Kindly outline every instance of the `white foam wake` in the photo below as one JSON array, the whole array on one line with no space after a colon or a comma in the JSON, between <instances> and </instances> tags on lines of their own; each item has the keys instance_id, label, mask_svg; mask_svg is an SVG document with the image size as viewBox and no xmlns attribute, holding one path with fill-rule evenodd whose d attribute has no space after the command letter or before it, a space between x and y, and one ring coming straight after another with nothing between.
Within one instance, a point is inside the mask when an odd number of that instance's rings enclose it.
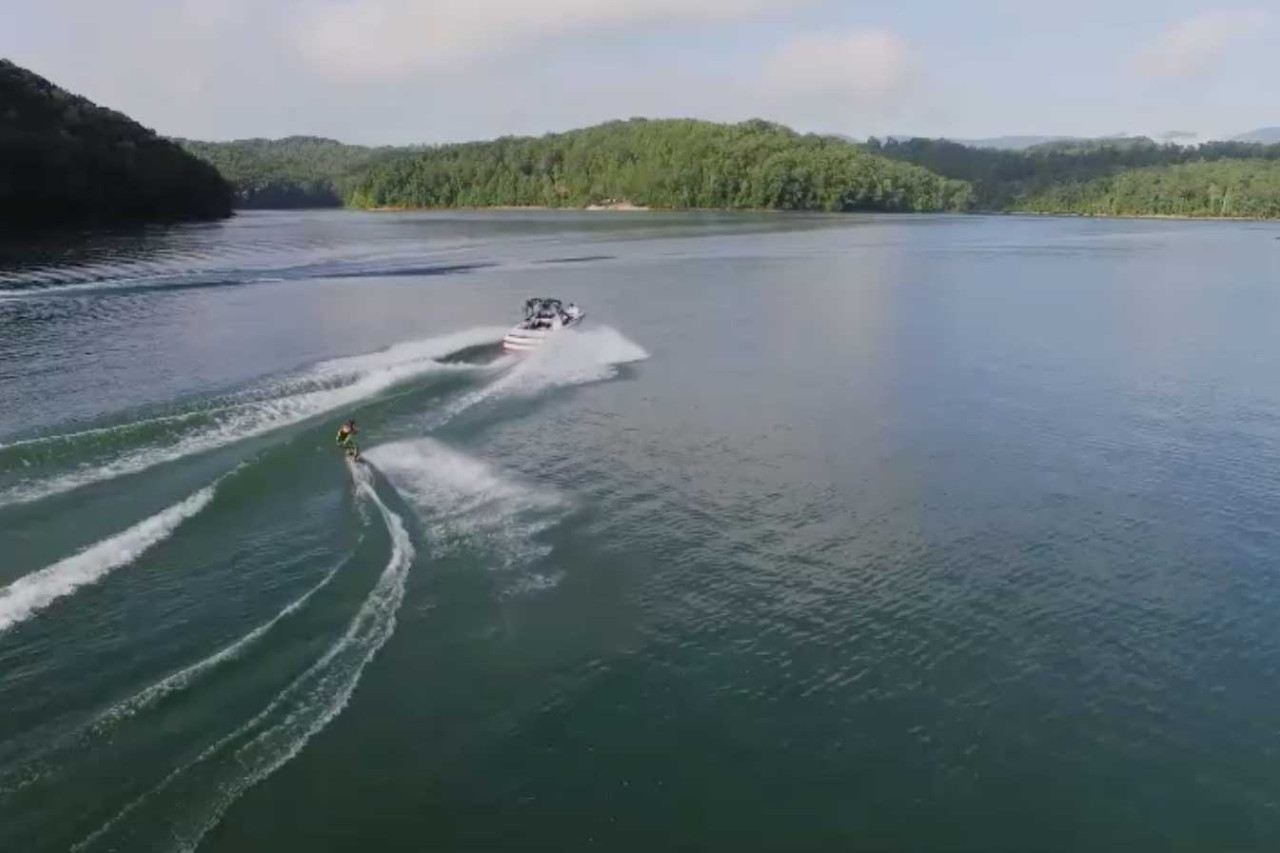
<instances>
[{"instance_id":1,"label":"white foam wake","mask_svg":"<svg viewBox=\"0 0 1280 853\"><path fill-rule=\"evenodd\" d=\"M534 536L563 517L570 507L565 498L549 487L527 485L485 463L450 448L432 438L376 446L364 454L385 475L395 489L433 531L436 546L444 553L455 547L480 546L502 569L546 555L549 550L535 541Z\"/></svg>"},{"instance_id":2,"label":"white foam wake","mask_svg":"<svg viewBox=\"0 0 1280 853\"><path fill-rule=\"evenodd\" d=\"M606 326L583 330L571 329L550 337L542 347L522 356L516 365L498 380L474 392L462 396L445 408L433 426L443 425L464 411L491 399L532 396L553 388L607 380L616 376L621 365L645 360L650 356L644 349L614 329Z\"/></svg>"},{"instance_id":3,"label":"white foam wake","mask_svg":"<svg viewBox=\"0 0 1280 853\"><path fill-rule=\"evenodd\" d=\"M168 415L121 424L87 429L73 432L15 440L7 444L0 443L0 450L14 450L27 447L35 447L58 443L72 442L123 433L151 426L187 421L211 414L204 409L172 415Z\"/></svg>"},{"instance_id":4,"label":"white foam wake","mask_svg":"<svg viewBox=\"0 0 1280 853\"><path fill-rule=\"evenodd\" d=\"M603 326L583 330L572 329L563 334L551 337L545 346L529 355L517 371L522 377L521 390L535 392L550 387L600 381L614 377L619 366L648 359L649 355L644 349L611 327Z\"/></svg>"},{"instance_id":5,"label":"white foam wake","mask_svg":"<svg viewBox=\"0 0 1280 853\"><path fill-rule=\"evenodd\" d=\"M80 587L96 582L111 572L138 559L144 552L168 538L185 521L203 510L213 500L215 485L197 492L182 501L112 537L95 544L72 556L19 579L8 586L0 589L0 633L25 620L58 599L71 594Z\"/></svg>"},{"instance_id":6,"label":"white foam wake","mask_svg":"<svg viewBox=\"0 0 1280 853\"><path fill-rule=\"evenodd\" d=\"M101 713L91 726L92 731L99 732L121 721L153 706L167 696L185 689L204 675L222 664L239 658L280 622L302 609L311 598L330 583L342 567L341 563L332 569L315 585L285 607L267 622L263 623L235 641L209 656L169 675Z\"/></svg>"},{"instance_id":7,"label":"white foam wake","mask_svg":"<svg viewBox=\"0 0 1280 853\"><path fill-rule=\"evenodd\" d=\"M336 409L348 407L403 382L439 371L474 369L468 365L448 365L436 360L454 351L498 340L504 330L493 328L476 328L461 332L397 345L381 352L327 361L279 386L282 396L228 408L214 414L215 423L183 434L167 443L157 443L132 449L96 464L88 464L48 479L23 482L0 493L0 506L35 501L91 484L140 472L155 466L252 438ZM40 440L46 443L56 440L57 436Z\"/></svg>"},{"instance_id":8,"label":"white foam wake","mask_svg":"<svg viewBox=\"0 0 1280 853\"><path fill-rule=\"evenodd\" d=\"M84 730L76 732L76 737L49 745L51 748L80 750L88 747L90 741L77 735L84 734L96 738L108 734L119 724L132 717L153 707L168 696L186 689L223 664L240 658L281 622L301 610L311 598L328 585L349 561L344 560L329 571L319 582L286 606L272 618L211 655L170 674L98 714ZM13 767L0 771L0 797L5 793L7 780L16 777L19 781L13 790L38 780L39 773L32 774L30 763L24 767Z\"/></svg>"},{"instance_id":9,"label":"white foam wake","mask_svg":"<svg viewBox=\"0 0 1280 853\"><path fill-rule=\"evenodd\" d=\"M384 570L341 637L315 663L293 681L259 713L236 730L215 742L189 763L174 770L153 788L127 805L109 821L71 849L85 850L103 840L140 808L152 809L157 820L168 825L164 835L175 842L175 850L192 851L238 797L297 755L309 740L345 709L365 667L395 630L396 614L403 599L408 572L416 553L401 517L387 507L377 494L371 475L363 465L350 464L358 494L376 508L391 538L391 553Z\"/></svg>"}]
</instances>

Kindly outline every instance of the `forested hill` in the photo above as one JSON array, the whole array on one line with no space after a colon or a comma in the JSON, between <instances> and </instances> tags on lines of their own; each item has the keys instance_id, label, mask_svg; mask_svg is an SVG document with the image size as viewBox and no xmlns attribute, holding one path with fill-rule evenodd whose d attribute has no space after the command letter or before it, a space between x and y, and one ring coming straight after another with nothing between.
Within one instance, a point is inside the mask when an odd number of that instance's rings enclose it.
<instances>
[{"instance_id":1,"label":"forested hill","mask_svg":"<svg viewBox=\"0 0 1280 853\"><path fill-rule=\"evenodd\" d=\"M227 142L209 142L178 140L188 151L215 166L235 189L237 208L292 208L341 206L355 171L375 158L392 150L345 144L333 140L315 137L296 136L278 140L250 139Z\"/></svg>"},{"instance_id":2,"label":"forested hill","mask_svg":"<svg viewBox=\"0 0 1280 853\"><path fill-rule=\"evenodd\" d=\"M371 164L353 185L347 201L354 206L431 208L505 206L579 207L618 201L664 209L763 209L829 211L943 211L968 209L972 191L966 182L942 178L923 168L870 154L860 146L838 138L799 134L781 126L757 120L733 125L691 120L632 120L535 138L504 138L489 142L447 145L381 159Z\"/></svg>"},{"instance_id":3,"label":"forested hill","mask_svg":"<svg viewBox=\"0 0 1280 853\"><path fill-rule=\"evenodd\" d=\"M123 115L60 89L48 80L0 58L0 223L7 226L100 225L134 221L164 221L217 218L231 215L231 189L215 169Z\"/></svg>"},{"instance_id":4,"label":"forested hill","mask_svg":"<svg viewBox=\"0 0 1280 853\"><path fill-rule=\"evenodd\" d=\"M1240 142L1213 142L1196 146L1160 145L1145 137L1054 142L1020 151L979 149L944 140L917 139L868 142L868 150L893 159L922 166L947 177L972 182L978 210L1064 212L1065 199L1098 198L1108 187L1123 188L1127 196L1115 204L1129 215L1164 215L1169 205L1157 201L1169 188L1168 181L1196 180L1205 175L1230 176L1238 185L1227 206L1238 205L1236 212L1224 215L1262 215L1242 211L1267 209L1273 171L1268 164L1280 160L1280 145L1263 145ZM1203 207L1186 204L1187 215L1223 215L1221 208L1207 203ZM1156 168L1221 163L1222 169L1195 168L1186 170ZM1258 175L1257 186L1251 189L1249 175ZM1140 197L1151 201L1150 208L1137 203ZM1149 184L1143 192L1135 192L1141 184Z\"/></svg>"},{"instance_id":5,"label":"forested hill","mask_svg":"<svg viewBox=\"0 0 1280 853\"><path fill-rule=\"evenodd\" d=\"M1280 217L1276 204L1280 146L1225 141L1194 146L1159 144L1145 137L1056 140L1017 151L978 148L943 140L899 139L858 144L842 138L801 134L765 121L723 124L691 120L633 119L552 135L420 148L367 148L314 137L212 143L183 141L187 149L217 166L235 188L239 207L300 207L331 206L427 208L522 206L573 208L620 202L663 209L870 211L980 211L1150 215Z\"/></svg>"},{"instance_id":6,"label":"forested hill","mask_svg":"<svg viewBox=\"0 0 1280 853\"><path fill-rule=\"evenodd\" d=\"M1132 169L1084 182L1064 182L1051 185L1013 203L1010 209L1026 212L1119 216L1140 216L1280 218L1280 161L1273 159L1219 159L1174 165Z\"/></svg>"}]
</instances>

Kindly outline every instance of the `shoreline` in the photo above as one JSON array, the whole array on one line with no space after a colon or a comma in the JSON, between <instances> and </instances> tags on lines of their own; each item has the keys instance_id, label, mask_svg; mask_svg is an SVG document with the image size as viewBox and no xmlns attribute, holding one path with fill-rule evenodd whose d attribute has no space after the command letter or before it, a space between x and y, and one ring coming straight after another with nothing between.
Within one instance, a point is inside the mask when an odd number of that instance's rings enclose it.
<instances>
[{"instance_id":1,"label":"shoreline","mask_svg":"<svg viewBox=\"0 0 1280 853\"><path fill-rule=\"evenodd\" d=\"M1022 216L1068 218L1158 220L1185 221L1195 221L1280 223L1280 217L1215 216L1209 215L1141 214L1137 213L1121 214L1046 212L1039 211L982 211L981 215L1002 216Z\"/></svg>"},{"instance_id":2,"label":"shoreline","mask_svg":"<svg viewBox=\"0 0 1280 853\"><path fill-rule=\"evenodd\" d=\"M492 211L508 212L531 211L600 212L653 212L660 210L651 207L626 204L613 204L611 205L591 205L584 207L553 207L545 205L511 205L434 207L420 206L343 207L342 209L375 213L392 213L438 211L460 211L469 212Z\"/></svg>"},{"instance_id":3,"label":"shoreline","mask_svg":"<svg viewBox=\"0 0 1280 853\"><path fill-rule=\"evenodd\" d=\"M336 209L373 213L439 212L455 211L468 212L496 211L501 212L542 211L607 213L612 212L675 213L762 214L785 215L791 214L837 216L847 215L930 216L960 216L1070 218L1085 219L1194 221L1280 223L1280 217L1212 216L1161 214L1122 214L1076 213L1014 210L1010 211L992 210L915 212L901 211L840 211L772 209L660 208L627 204L615 204L580 207L554 207L543 205L513 205L434 207L400 206L344 207Z\"/></svg>"}]
</instances>

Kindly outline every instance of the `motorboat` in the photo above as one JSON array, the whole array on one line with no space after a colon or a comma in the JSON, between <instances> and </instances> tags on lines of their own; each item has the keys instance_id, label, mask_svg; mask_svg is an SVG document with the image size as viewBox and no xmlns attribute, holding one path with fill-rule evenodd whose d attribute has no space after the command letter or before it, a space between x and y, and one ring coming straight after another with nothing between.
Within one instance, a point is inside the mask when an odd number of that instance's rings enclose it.
<instances>
[{"instance_id":1,"label":"motorboat","mask_svg":"<svg viewBox=\"0 0 1280 853\"><path fill-rule=\"evenodd\" d=\"M503 339L504 350L515 352L524 352L539 348L552 336L561 331L581 323L586 314L573 302L566 306L559 299L534 297L527 300L525 304L525 319L511 330Z\"/></svg>"}]
</instances>

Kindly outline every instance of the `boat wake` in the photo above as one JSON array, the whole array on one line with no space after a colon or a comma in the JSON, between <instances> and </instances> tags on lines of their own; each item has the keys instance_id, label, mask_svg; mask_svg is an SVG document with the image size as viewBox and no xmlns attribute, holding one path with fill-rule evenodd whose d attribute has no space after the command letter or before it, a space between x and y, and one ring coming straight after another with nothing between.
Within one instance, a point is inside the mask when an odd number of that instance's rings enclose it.
<instances>
[{"instance_id":1,"label":"boat wake","mask_svg":"<svg viewBox=\"0 0 1280 853\"><path fill-rule=\"evenodd\" d=\"M68 776L117 765L120 755L166 751L172 741L178 750L153 776L138 779L64 831L76 836L96 826L73 850L154 848L158 838L175 849L192 850L243 793L287 763L346 707L366 667L393 634L416 551L399 505L412 509L434 557L466 554L495 571L500 596L533 594L560 581L542 534L573 511L573 502L553 487L522 480L432 438L420 437L365 449L369 465L348 462L364 533L357 548L286 607L242 636L124 698L117 695L79 716L49 724L65 732L9 777L14 784L0 791L36 801ZM395 386L441 371L476 371L485 385L450 398L427 414L427 430L444 424L471 408L616 377L623 365L648 358L646 351L608 327L566 332L528 356L499 358L482 367L448 358L470 347L493 347L502 329L476 329L394 346L380 352L319 363L296 376L247 393L147 420L16 442L0 450L0 507L37 500L133 473L275 430L379 395ZM95 583L163 542L213 501L220 480L150 518L0 590L0 634L86 584ZM329 626L296 644L279 625L303 610L320 617L322 608L308 605L360 553L370 573L380 572L354 611L336 611ZM207 691L244 706L209 702ZM413 414L413 431L420 434L423 423ZM267 690L257 681L270 671ZM219 719L207 729L201 716ZM350 579L368 585L370 576Z\"/></svg>"},{"instance_id":2,"label":"boat wake","mask_svg":"<svg viewBox=\"0 0 1280 853\"><path fill-rule=\"evenodd\" d=\"M186 689L201 678L223 664L239 659L280 623L302 610L310 599L330 584L348 561L344 560L333 568L317 583L267 621L213 654L167 676L98 715L90 729L94 734L101 734L120 722L154 706L170 695Z\"/></svg>"},{"instance_id":3,"label":"boat wake","mask_svg":"<svg viewBox=\"0 0 1280 853\"><path fill-rule=\"evenodd\" d=\"M75 850L112 849L130 837L132 821L146 824L149 836L156 827L163 827L159 835L172 841L175 850L193 850L238 796L288 762L347 705L365 667L392 634L415 549L401 517L386 506L377 493L370 471L363 465L350 464L358 495L376 509L390 538L391 552L384 570L343 633L320 658L276 696L261 712L172 772L71 849Z\"/></svg>"},{"instance_id":4,"label":"boat wake","mask_svg":"<svg viewBox=\"0 0 1280 853\"><path fill-rule=\"evenodd\" d=\"M564 387L608 380L616 376L621 366L645 360L650 356L646 351L614 329L606 326L582 330L576 329L566 330L551 337L538 349L518 357L518 362L499 379L458 399L435 415L432 427L442 426L467 410L492 400L510 397L530 397L558 387Z\"/></svg>"},{"instance_id":5,"label":"boat wake","mask_svg":"<svg viewBox=\"0 0 1280 853\"><path fill-rule=\"evenodd\" d=\"M317 583L283 608L272 618L210 655L168 675L96 715L83 727L44 736L43 749L18 764L11 764L0 772L0 797L34 783L54 767L65 766L67 757L93 748L129 719L152 709L169 697L183 692L224 665L240 659L253 649L279 625L303 610L312 598L329 585L350 561L349 556L330 569Z\"/></svg>"},{"instance_id":6,"label":"boat wake","mask_svg":"<svg viewBox=\"0 0 1280 853\"><path fill-rule=\"evenodd\" d=\"M529 563L548 554L550 549L536 542L535 536L564 517L570 509L570 502L550 488L528 486L478 460L450 448L435 439L426 438L383 445L367 450L365 456L380 470L402 498L410 505L430 532L433 548L440 556L466 549L481 550L495 569L507 569Z\"/></svg>"},{"instance_id":7,"label":"boat wake","mask_svg":"<svg viewBox=\"0 0 1280 853\"><path fill-rule=\"evenodd\" d=\"M203 510L214 498L216 484L199 491L180 502L110 538L97 543L74 555L23 577L0 589L0 633L29 618L55 601L71 594L81 587L97 582L111 572L136 560L145 552L171 536L180 525Z\"/></svg>"},{"instance_id":8,"label":"boat wake","mask_svg":"<svg viewBox=\"0 0 1280 853\"><path fill-rule=\"evenodd\" d=\"M117 426L20 441L0 449L0 477L12 472L16 481L0 488L0 506L31 502L144 470L265 434L371 398L399 384L439 372L474 370L474 365L441 362L441 358L459 350L494 341L502 336L501 328L476 328L465 331L397 345L381 352L326 361L299 375L246 395L250 399ZM148 437L141 443L119 443L130 432ZM29 471L53 468L52 476L31 475Z\"/></svg>"}]
</instances>

